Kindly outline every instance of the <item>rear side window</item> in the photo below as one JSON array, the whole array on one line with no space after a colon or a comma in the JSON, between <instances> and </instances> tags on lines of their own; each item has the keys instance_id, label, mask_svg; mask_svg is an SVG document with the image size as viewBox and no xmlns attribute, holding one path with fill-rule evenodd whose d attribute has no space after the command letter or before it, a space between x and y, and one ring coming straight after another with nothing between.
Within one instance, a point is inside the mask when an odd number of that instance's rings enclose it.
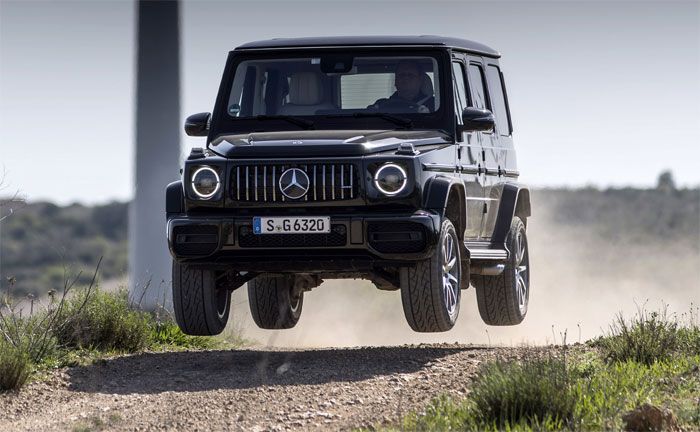
<instances>
[{"instance_id":1,"label":"rear side window","mask_svg":"<svg viewBox=\"0 0 700 432\"><path fill-rule=\"evenodd\" d=\"M470 64L469 67L469 77L472 99L472 106L483 109L488 109L485 87L485 83L483 71L480 65Z\"/></svg>"},{"instance_id":2,"label":"rear side window","mask_svg":"<svg viewBox=\"0 0 700 432\"><path fill-rule=\"evenodd\" d=\"M500 72L497 66L489 65L487 68L487 76L489 93L494 112L496 123L496 127L500 135L507 136L511 134L510 126L508 118L508 114Z\"/></svg>"}]
</instances>

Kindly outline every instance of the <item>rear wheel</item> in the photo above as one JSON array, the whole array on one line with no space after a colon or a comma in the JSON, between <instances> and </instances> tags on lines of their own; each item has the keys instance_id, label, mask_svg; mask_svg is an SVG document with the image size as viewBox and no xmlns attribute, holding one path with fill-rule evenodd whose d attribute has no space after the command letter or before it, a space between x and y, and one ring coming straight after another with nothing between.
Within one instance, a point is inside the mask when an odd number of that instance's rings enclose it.
<instances>
[{"instance_id":1,"label":"rear wheel","mask_svg":"<svg viewBox=\"0 0 700 432\"><path fill-rule=\"evenodd\" d=\"M523 321L527 313L529 302L530 271L528 245L525 226L522 220L516 216L512 220L510 229L506 239L506 245L509 251L509 256L504 270L500 275L492 276L474 275L471 282L475 286L479 312L485 324L502 326L519 324Z\"/></svg>"},{"instance_id":2,"label":"rear wheel","mask_svg":"<svg viewBox=\"0 0 700 432\"><path fill-rule=\"evenodd\" d=\"M261 275L248 282L248 295L251 314L256 324L262 329L289 329L296 325L301 315L303 303L303 290L296 291L294 287L294 276L275 276Z\"/></svg>"},{"instance_id":3,"label":"rear wheel","mask_svg":"<svg viewBox=\"0 0 700 432\"><path fill-rule=\"evenodd\" d=\"M172 271L173 306L177 324L185 334L199 336L208 336L220 334L224 329L229 318L231 292L219 282L216 273L212 270L203 269L186 265L173 260Z\"/></svg>"},{"instance_id":4,"label":"rear wheel","mask_svg":"<svg viewBox=\"0 0 700 432\"><path fill-rule=\"evenodd\" d=\"M443 332L451 329L454 325L458 316L461 292L460 285L461 273L459 240L453 225L450 220L446 219L442 223L438 248L431 258L401 269L400 277L401 283L401 294L404 313L408 323L413 330L419 332Z\"/></svg>"}]
</instances>

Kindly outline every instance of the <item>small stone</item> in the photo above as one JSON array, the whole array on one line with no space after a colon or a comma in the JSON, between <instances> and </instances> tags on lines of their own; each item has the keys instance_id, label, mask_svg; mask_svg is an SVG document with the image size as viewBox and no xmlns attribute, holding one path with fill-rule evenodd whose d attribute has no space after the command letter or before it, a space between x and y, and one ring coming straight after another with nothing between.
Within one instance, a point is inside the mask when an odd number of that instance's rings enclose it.
<instances>
[{"instance_id":1,"label":"small stone","mask_svg":"<svg viewBox=\"0 0 700 432\"><path fill-rule=\"evenodd\" d=\"M662 409L650 404L644 404L627 413L622 416L625 426L624 430L629 431L643 431L647 430L652 431L680 431L676 417L672 411L668 409Z\"/></svg>"}]
</instances>

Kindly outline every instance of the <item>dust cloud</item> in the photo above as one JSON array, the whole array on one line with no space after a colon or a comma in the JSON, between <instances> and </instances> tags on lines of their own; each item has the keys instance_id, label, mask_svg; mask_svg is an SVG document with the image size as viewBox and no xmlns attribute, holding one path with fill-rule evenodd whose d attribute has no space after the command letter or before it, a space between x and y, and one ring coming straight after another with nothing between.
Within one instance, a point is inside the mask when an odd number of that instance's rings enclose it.
<instances>
[{"instance_id":1,"label":"dust cloud","mask_svg":"<svg viewBox=\"0 0 700 432\"><path fill-rule=\"evenodd\" d=\"M260 345L297 348L396 345L439 342L469 344L511 345L560 343L565 331L567 343L583 342L604 332L619 311L630 317L643 305L648 310L658 310L667 304L669 312L683 313L700 304L700 252L691 241L684 245L664 241L660 238L644 241L605 240L591 225L579 226L557 224L552 221L552 210L533 203L534 214L528 223L532 273L529 312L523 324L511 327L486 326L479 317L474 287L462 291L460 315L456 326L449 332L433 334L414 333L405 321L399 291L378 291L370 282L362 280L330 280L305 295L302 316L295 329L279 331L259 330L249 314L246 287L234 292L231 318L245 336Z\"/></svg>"}]
</instances>

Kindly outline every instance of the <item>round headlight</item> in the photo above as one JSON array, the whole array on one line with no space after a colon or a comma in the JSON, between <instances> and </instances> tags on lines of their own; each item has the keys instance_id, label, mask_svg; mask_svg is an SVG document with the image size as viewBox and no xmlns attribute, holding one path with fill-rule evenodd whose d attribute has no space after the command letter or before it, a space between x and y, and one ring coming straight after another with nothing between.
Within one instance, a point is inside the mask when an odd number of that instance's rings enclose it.
<instances>
[{"instance_id":1,"label":"round headlight","mask_svg":"<svg viewBox=\"0 0 700 432\"><path fill-rule=\"evenodd\" d=\"M220 186L220 181L218 173L213 169L209 167L202 167L197 169L192 176L192 188L197 196L203 199L208 199L215 195Z\"/></svg>"},{"instance_id":2,"label":"round headlight","mask_svg":"<svg viewBox=\"0 0 700 432\"><path fill-rule=\"evenodd\" d=\"M374 176L374 185L384 194L390 196L400 193L405 187L407 183L407 178L406 171L398 165L393 163L387 163L380 167L376 172Z\"/></svg>"}]
</instances>

